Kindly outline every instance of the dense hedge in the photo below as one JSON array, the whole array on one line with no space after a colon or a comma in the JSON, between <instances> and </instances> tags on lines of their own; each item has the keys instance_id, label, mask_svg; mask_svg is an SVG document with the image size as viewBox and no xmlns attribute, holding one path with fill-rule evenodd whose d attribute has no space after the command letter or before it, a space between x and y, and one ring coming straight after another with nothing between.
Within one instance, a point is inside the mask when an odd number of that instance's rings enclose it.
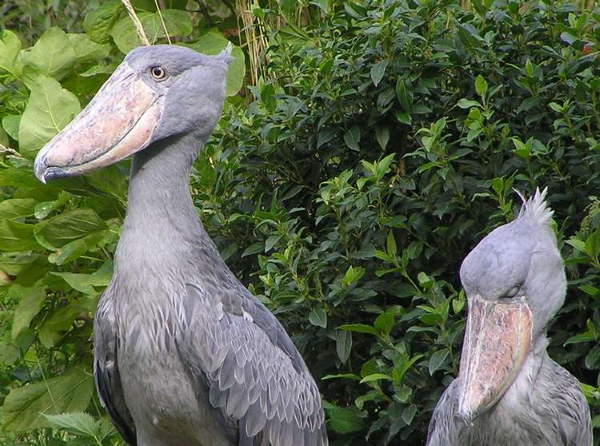
<instances>
[{"instance_id":1,"label":"dense hedge","mask_svg":"<svg viewBox=\"0 0 600 446\"><path fill-rule=\"evenodd\" d=\"M600 12L584 12L561 2L472 1L472 10L464 10L456 1L364 0L360 2L313 2L292 13L283 8L288 23L282 26L278 10L256 6L252 13L261 18L268 42L263 64L264 80L228 102L220 126L196 164L192 186L199 213L232 269L277 315L288 329L320 384L325 401L332 444L422 444L432 409L444 388L456 376L466 308L457 273L462 259L485 234L512 218L520 203L512 188L528 193L547 186L570 283L566 304L550 328L550 355L584 382L597 427L600 423L600 332L600 197L600 140L600 84L597 52ZM59 403L61 410L79 411L89 404L90 318L97 298L110 274L110 260L123 216L126 185L122 168L107 169L84 179L69 179L48 187L39 185L31 175L31 157L39 145L22 129L36 89L15 73L4 73L1 112L6 145L18 145L20 153L5 152L0 167L0 189L10 205L0 204L0 268L6 275L2 291L6 329L2 332L0 381L5 388L4 428L19 431L47 425L48 420L36 416L49 403L44 389L84 388ZM48 74L85 102L111 69L99 62L121 58L108 36L102 54L74 62L65 73ZM88 409L94 415L101 413L92 401Z\"/></svg>"}]
</instances>

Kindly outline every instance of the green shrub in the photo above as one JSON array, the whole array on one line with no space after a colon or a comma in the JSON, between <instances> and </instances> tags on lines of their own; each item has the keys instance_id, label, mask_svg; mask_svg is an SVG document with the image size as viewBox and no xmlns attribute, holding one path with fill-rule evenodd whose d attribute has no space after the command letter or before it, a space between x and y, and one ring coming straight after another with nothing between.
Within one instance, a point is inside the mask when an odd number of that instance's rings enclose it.
<instances>
[{"instance_id":1,"label":"green shrub","mask_svg":"<svg viewBox=\"0 0 600 446\"><path fill-rule=\"evenodd\" d=\"M262 3L253 10L267 29L269 45L265 58L265 79L228 102L219 129L198 160L191 184L201 217L232 269L282 319L321 385L333 444L423 444L430 415L442 391L457 373L466 307L458 276L460 261L485 234L513 217L520 203L512 188L528 193L547 185L570 282L566 303L550 328L550 354L583 382L598 427L600 423L600 332L600 210L599 73L596 46L600 36L599 11L584 12L560 2L472 1L473 10L465 10L455 1L364 0L360 2L313 2L293 15L283 8L289 23L279 28L275 10ZM31 85L12 64L6 69L12 36L5 32L0 41L0 115L6 136L0 130L0 144L20 147L18 152L5 151L0 164L0 187L5 201L0 206L0 270L6 274L2 300L6 330L0 333L0 379L4 387L4 427L16 431L49 425L39 406L14 406L15 397L49 382L59 388L80 375L88 398L68 400L56 412L84 410L89 403L90 321L97 298L110 276L110 261L124 213L126 185L123 166L43 187L32 177L30 157L54 133L31 131L36 88L44 88L65 103L59 115L63 126L103 81L119 57L109 26L91 58L81 48L66 69L47 74L44 85Z\"/></svg>"}]
</instances>

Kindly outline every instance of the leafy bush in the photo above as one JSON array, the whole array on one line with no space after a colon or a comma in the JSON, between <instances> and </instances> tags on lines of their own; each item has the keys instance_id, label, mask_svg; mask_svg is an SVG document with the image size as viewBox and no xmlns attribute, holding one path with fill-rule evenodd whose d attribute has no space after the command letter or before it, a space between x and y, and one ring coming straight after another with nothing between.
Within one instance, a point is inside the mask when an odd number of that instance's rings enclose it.
<instances>
[{"instance_id":1,"label":"leafy bush","mask_svg":"<svg viewBox=\"0 0 600 446\"><path fill-rule=\"evenodd\" d=\"M321 385L333 444L423 443L432 407L458 370L466 302L457 276L461 260L485 234L513 217L519 203L512 187L527 193L547 185L570 284L566 303L550 328L550 354L581 380L593 410L595 427L600 426L599 337L600 211L599 72L597 58L600 13L557 2L474 1L470 11L453 1L364 0L360 2L314 2L297 6L257 4L252 11L269 35L262 82L228 101L220 127L196 164L191 186L201 217L232 269L283 321ZM0 38L0 115L6 135L0 134L0 143L19 150L5 149L0 167L0 247L5 328L0 345L4 428L18 432L49 425L47 416L65 411L101 413L91 401L89 329L97 298L110 277L110 260L125 211L125 165L43 187L31 174L31 157L89 99L136 37L114 29L128 24L118 2L108 2L82 22L87 34L66 38L56 27L45 32L31 50L22 51L18 37L7 31ZM206 28L202 32L172 12L174 28L186 42L207 42ZM45 48L55 48L60 36L67 62L44 64ZM68 387L77 376L82 387L56 402L47 391ZM53 107L44 109L43 97L49 97Z\"/></svg>"}]
</instances>

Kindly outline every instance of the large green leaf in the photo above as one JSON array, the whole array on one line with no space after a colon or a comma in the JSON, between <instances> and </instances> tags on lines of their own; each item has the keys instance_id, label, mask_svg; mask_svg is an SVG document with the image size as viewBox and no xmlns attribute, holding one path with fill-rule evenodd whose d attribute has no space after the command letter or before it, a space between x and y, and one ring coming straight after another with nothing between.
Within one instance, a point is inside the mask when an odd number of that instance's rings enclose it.
<instances>
[{"instance_id":1,"label":"large green leaf","mask_svg":"<svg viewBox=\"0 0 600 446\"><path fill-rule=\"evenodd\" d=\"M51 424L41 414L48 414L52 415L67 412L84 411L89 404L93 389L93 380L91 374L80 368L76 367L69 370L60 376L35 383L12 389L6 398L3 407L4 430L9 431L20 432L48 426Z\"/></svg>"},{"instance_id":2,"label":"large green leaf","mask_svg":"<svg viewBox=\"0 0 600 446\"><path fill-rule=\"evenodd\" d=\"M2 126L8 135L15 140L18 140L18 132L21 115L13 115L9 114L2 118Z\"/></svg>"},{"instance_id":3,"label":"large green leaf","mask_svg":"<svg viewBox=\"0 0 600 446\"><path fill-rule=\"evenodd\" d=\"M107 228L106 224L92 209L76 209L78 210L69 211L38 224L35 231L35 235L41 244L49 249L53 249L58 248L74 240L79 239L95 232L103 230Z\"/></svg>"},{"instance_id":4,"label":"large green leaf","mask_svg":"<svg viewBox=\"0 0 600 446\"><path fill-rule=\"evenodd\" d=\"M362 412L355 407L343 408L345 407L337 407L330 404L325 406L328 416L328 425L335 431L341 433L349 433L358 431L364 428L364 424L365 413Z\"/></svg>"},{"instance_id":5,"label":"large green leaf","mask_svg":"<svg viewBox=\"0 0 600 446\"><path fill-rule=\"evenodd\" d=\"M139 39L137 32L129 16L123 16L111 29L110 34L119 50L125 54L142 44ZM193 27L191 17L189 13L185 11L170 9L162 11L163 19L167 30L170 37L184 37L189 35L192 31ZM155 43L158 39L166 36L165 32L158 13L141 12L138 16L143 26L145 32L151 43Z\"/></svg>"},{"instance_id":6,"label":"large green leaf","mask_svg":"<svg viewBox=\"0 0 600 446\"><path fill-rule=\"evenodd\" d=\"M30 97L20 122L19 133L19 145L21 154L29 158L33 158L39 149L69 123L72 119L81 109L79 101L75 95L65 89L54 79L44 76L37 76L31 86L32 90Z\"/></svg>"},{"instance_id":7,"label":"large green leaf","mask_svg":"<svg viewBox=\"0 0 600 446\"><path fill-rule=\"evenodd\" d=\"M94 287L104 287L108 285L112 276L113 267L112 262L108 261L103 266L93 273L89 274L62 272L53 272L50 274L60 277L72 287L72 288L85 294L96 295L98 294Z\"/></svg>"},{"instance_id":8,"label":"large green leaf","mask_svg":"<svg viewBox=\"0 0 600 446\"><path fill-rule=\"evenodd\" d=\"M95 62L108 56L111 48L109 44L100 44L93 41L85 34L68 33L67 37L72 46L76 56L77 62L81 63L90 62Z\"/></svg>"},{"instance_id":9,"label":"large green leaf","mask_svg":"<svg viewBox=\"0 0 600 446\"><path fill-rule=\"evenodd\" d=\"M73 47L65 32L59 28L55 27L51 27L45 31L32 48L26 51L22 57L25 66L34 68L37 72L54 78L59 80L67 74L77 60L77 56Z\"/></svg>"},{"instance_id":10,"label":"large green leaf","mask_svg":"<svg viewBox=\"0 0 600 446\"><path fill-rule=\"evenodd\" d=\"M245 75L245 56L243 52L239 47L235 46L232 51L233 60L231 62L228 70L227 79L226 94L230 96L234 95L241 89ZM218 30L212 30L202 36L195 42L186 46L208 55L214 55L219 53L226 48L229 42Z\"/></svg>"},{"instance_id":11,"label":"large green leaf","mask_svg":"<svg viewBox=\"0 0 600 446\"><path fill-rule=\"evenodd\" d=\"M38 331L38 337L43 346L47 348L51 348L54 347L71 327L76 317L86 313L85 309L81 306L77 304L70 304L68 305L59 307L52 312L49 317L45 319Z\"/></svg>"},{"instance_id":12,"label":"large green leaf","mask_svg":"<svg viewBox=\"0 0 600 446\"><path fill-rule=\"evenodd\" d=\"M21 71L21 65L18 59L18 55L21 49L21 43L16 34L7 30L5 30L0 33L0 69L7 71L14 75L16 77L18 77Z\"/></svg>"},{"instance_id":13,"label":"large green leaf","mask_svg":"<svg viewBox=\"0 0 600 446\"><path fill-rule=\"evenodd\" d=\"M109 42L110 38L109 32L116 21L124 10L123 3L119 0L111 0L105 2L98 8L88 13L83 22L83 28L92 40L98 43L105 43Z\"/></svg>"},{"instance_id":14,"label":"large green leaf","mask_svg":"<svg viewBox=\"0 0 600 446\"><path fill-rule=\"evenodd\" d=\"M19 300L19 304L18 304L13 317L12 331L11 335L14 340L19 336L23 329L28 328L31 322L41 309L46 295L44 288L38 286L36 287L24 287L18 284L13 284L10 288L8 295Z\"/></svg>"},{"instance_id":15,"label":"large green leaf","mask_svg":"<svg viewBox=\"0 0 600 446\"><path fill-rule=\"evenodd\" d=\"M89 414L82 412L73 412L56 415L45 415L45 417L52 425L69 430L70 432L92 438L99 442L116 431L107 418L95 419Z\"/></svg>"},{"instance_id":16,"label":"large green leaf","mask_svg":"<svg viewBox=\"0 0 600 446\"><path fill-rule=\"evenodd\" d=\"M34 212L34 208L36 204L36 200L31 198L25 198L21 199L10 199L0 202L0 219L13 219L23 217L31 216Z\"/></svg>"},{"instance_id":17,"label":"large green leaf","mask_svg":"<svg viewBox=\"0 0 600 446\"><path fill-rule=\"evenodd\" d=\"M33 234L34 225L25 224L7 219L2 219L0 222L0 250L9 252L39 249L39 246L34 239Z\"/></svg>"}]
</instances>

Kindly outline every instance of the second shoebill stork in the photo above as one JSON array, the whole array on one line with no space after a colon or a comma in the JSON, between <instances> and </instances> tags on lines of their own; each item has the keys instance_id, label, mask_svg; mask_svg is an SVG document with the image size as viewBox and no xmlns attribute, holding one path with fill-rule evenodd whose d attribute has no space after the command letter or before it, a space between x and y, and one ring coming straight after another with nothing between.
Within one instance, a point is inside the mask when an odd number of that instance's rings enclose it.
<instances>
[{"instance_id":1,"label":"second shoebill stork","mask_svg":"<svg viewBox=\"0 0 600 446\"><path fill-rule=\"evenodd\" d=\"M437 404L429 428L427 446L592 446L590 410L577 379L550 358L546 350L548 343L546 329L549 322L563 304L566 291L566 281L564 267L550 223L552 213L545 201L545 193L538 190L533 197L525 201L517 219L494 230L477 245L464 260L459 274L468 298L468 317L458 377L448 387Z\"/></svg>"},{"instance_id":2,"label":"second shoebill stork","mask_svg":"<svg viewBox=\"0 0 600 446\"><path fill-rule=\"evenodd\" d=\"M189 177L193 162L219 119L224 100L226 76L230 55L226 52L216 56L203 55L184 47L160 45L135 49L130 53L81 114L41 150L35 161L35 173L42 181L84 173L114 163L133 154L127 214L115 257L115 271L110 285L102 296L95 320L95 375L98 392L112 420L129 445L144 446L293 446L325 446L327 440L319 391L300 354L274 315L238 281L221 257L200 222L189 189Z\"/></svg>"}]
</instances>

